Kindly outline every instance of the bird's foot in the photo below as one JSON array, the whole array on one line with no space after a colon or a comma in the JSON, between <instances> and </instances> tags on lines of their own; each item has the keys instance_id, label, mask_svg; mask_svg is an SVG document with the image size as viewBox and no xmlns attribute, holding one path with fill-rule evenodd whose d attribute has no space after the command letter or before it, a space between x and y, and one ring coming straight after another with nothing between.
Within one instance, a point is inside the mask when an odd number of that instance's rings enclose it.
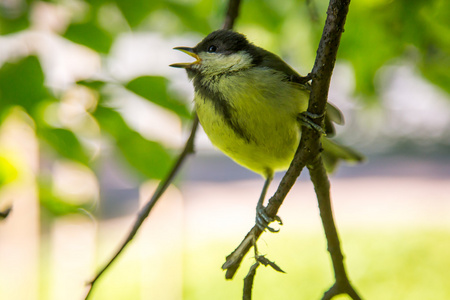
<instances>
[{"instance_id":1,"label":"bird's foot","mask_svg":"<svg viewBox=\"0 0 450 300\"><path fill-rule=\"evenodd\" d=\"M303 112L298 115L298 119L302 125L304 125L310 128L315 130L321 134L326 135L326 133L324 129L319 125L314 122L313 119L315 119L323 117L323 114L320 115L311 113L307 111L306 111L304 112Z\"/></svg>"},{"instance_id":2,"label":"bird's foot","mask_svg":"<svg viewBox=\"0 0 450 300\"><path fill-rule=\"evenodd\" d=\"M269 224L275 221L277 221L279 225L283 225L281 218L278 216L272 217L268 216L263 205L257 205L256 210L256 218L255 222L258 228L262 230L263 231L268 230L273 233L279 232L279 229L275 229L269 226Z\"/></svg>"}]
</instances>

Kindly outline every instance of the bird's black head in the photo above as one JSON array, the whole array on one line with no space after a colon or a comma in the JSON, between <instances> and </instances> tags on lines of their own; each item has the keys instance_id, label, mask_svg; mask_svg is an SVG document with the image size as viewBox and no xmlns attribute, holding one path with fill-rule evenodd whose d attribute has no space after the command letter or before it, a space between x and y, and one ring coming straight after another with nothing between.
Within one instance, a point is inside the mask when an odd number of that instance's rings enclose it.
<instances>
[{"instance_id":1,"label":"bird's black head","mask_svg":"<svg viewBox=\"0 0 450 300\"><path fill-rule=\"evenodd\" d=\"M194 51L197 53L203 52L223 54L228 55L241 51L245 51L254 46L250 44L244 35L230 30L218 30L211 33L201 41L198 45L194 47Z\"/></svg>"},{"instance_id":2,"label":"bird's black head","mask_svg":"<svg viewBox=\"0 0 450 300\"><path fill-rule=\"evenodd\" d=\"M194 63L187 63L175 64L171 66L186 68L190 75L200 74L205 75L215 75L238 71L249 68L258 63L261 59L261 53L259 53L259 48L249 42L244 35L230 30L218 30L211 33L193 48L181 47L174 48L183 51L197 59Z\"/></svg>"}]
</instances>

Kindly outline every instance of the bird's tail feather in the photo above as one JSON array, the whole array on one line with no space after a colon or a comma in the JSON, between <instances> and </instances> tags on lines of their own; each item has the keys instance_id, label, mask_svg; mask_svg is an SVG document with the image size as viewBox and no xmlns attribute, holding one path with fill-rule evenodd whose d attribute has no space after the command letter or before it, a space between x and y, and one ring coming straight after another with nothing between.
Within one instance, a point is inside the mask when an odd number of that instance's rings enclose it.
<instances>
[{"instance_id":1,"label":"bird's tail feather","mask_svg":"<svg viewBox=\"0 0 450 300\"><path fill-rule=\"evenodd\" d=\"M364 161L364 156L356 151L348 147L344 146L332 141L327 138L322 138L322 145L324 150L322 153L322 158L324 162L325 167L328 173L332 173L336 168L340 160L343 160L352 163L358 163Z\"/></svg>"}]
</instances>

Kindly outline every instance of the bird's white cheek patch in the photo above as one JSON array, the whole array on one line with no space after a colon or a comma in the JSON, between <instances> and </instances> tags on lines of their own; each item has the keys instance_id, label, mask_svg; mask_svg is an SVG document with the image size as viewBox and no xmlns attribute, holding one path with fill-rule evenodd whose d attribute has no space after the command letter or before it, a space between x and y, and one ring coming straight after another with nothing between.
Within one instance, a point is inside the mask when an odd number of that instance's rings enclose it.
<instances>
[{"instance_id":1,"label":"bird's white cheek patch","mask_svg":"<svg viewBox=\"0 0 450 300\"><path fill-rule=\"evenodd\" d=\"M209 54L206 56L202 57L202 62L204 73L208 73L212 75L219 73L224 73L236 71L249 68L251 65L252 60L249 54L242 51L240 52L228 55L222 54Z\"/></svg>"},{"instance_id":2,"label":"bird's white cheek patch","mask_svg":"<svg viewBox=\"0 0 450 300\"><path fill-rule=\"evenodd\" d=\"M230 71L232 71L249 68L251 65L252 60L250 55L242 51L235 54L233 54L226 56L226 60L227 64L229 67Z\"/></svg>"}]
</instances>

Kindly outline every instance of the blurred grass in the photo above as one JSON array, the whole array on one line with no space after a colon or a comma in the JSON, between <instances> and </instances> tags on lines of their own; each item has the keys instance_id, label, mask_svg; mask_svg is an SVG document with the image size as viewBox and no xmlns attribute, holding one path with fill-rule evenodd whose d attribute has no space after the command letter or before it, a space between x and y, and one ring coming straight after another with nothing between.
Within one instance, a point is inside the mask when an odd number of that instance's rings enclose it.
<instances>
[{"instance_id":1,"label":"blurred grass","mask_svg":"<svg viewBox=\"0 0 450 300\"><path fill-rule=\"evenodd\" d=\"M365 299L406 299L410 300L437 299L450 299L450 287L448 283L450 266L450 257L447 252L450 247L450 229L428 228L387 228L357 229L348 227L340 230L349 275L356 288ZM285 275L262 266L258 268L253 293L254 299L320 299L324 291L331 286L333 277L331 266L322 232L290 231L286 227L279 235L266 234L259 243L260 251L286 271ZM188 300L209 299L241 299L243 279L253 261L251 253L244 258L244 262L233 281L226 281L220 267L226 255L241 241L237 238L232 240L215 240L186 249L183 254L183 265L178 267L182 272L182 299ZM110 272L97 288L94 299L135 299L139 299L139 283L143 281L137 277L140 273L130 269L130 264L125 261L134 258L130 253L125 260L114 266L114 272ZM177 283L171 280L173 269L169 268L157 275L165 277L168 285ZM344 295L335 299L350 299ZM157 299L175 299L162 296ZM174 255L173 251L168 251L166 255ZM173 285L174 289L181 288Z\"/></svg>"}]
</instances>

